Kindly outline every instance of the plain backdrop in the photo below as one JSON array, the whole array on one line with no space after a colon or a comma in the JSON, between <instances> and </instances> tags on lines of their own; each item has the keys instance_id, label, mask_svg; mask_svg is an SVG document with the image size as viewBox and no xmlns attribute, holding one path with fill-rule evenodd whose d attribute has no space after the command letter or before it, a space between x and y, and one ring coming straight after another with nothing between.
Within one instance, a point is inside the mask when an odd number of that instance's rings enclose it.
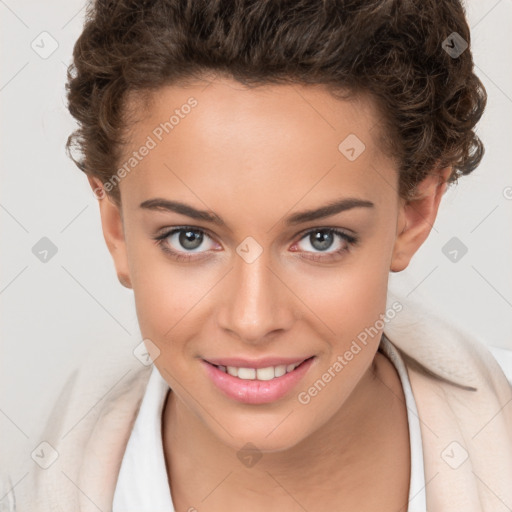
<instances>
[{"instance_id":1,"label":"plain backdrop","mask_svg":"<svg viewBox=\"0 0 512 512\"><path fill-rule=\"evenodd\" d=\"M64 152L65 141L75 125L65 106L64 84L74 42L82 30L85 3L81 0L22 1L2 0L0 4L1 67L0 72L1 143L0 221L2 232L0 286L1 335L0 454L22 442L28 449L38 444L34 434L40 426L33 420L45 414L69 373L102 344L118 344L120 351L132 351L141 341L131 291L119 284L101 232L98 205L85 178ZM489 94L488 107L477 130L487 149L481 167L447 191L431 234L406 271L389 278L409 295L435 303L446 317L472 332L490 346L512 349L512 179L510 151L512 144L512 82L511 49L512 0L472 0L467 4L476 69ZM53 247L56 253L43 262L36 256L38 243ZM448 257L454 243L468 251L455 262Z\"/></svg>"}]
</instances>

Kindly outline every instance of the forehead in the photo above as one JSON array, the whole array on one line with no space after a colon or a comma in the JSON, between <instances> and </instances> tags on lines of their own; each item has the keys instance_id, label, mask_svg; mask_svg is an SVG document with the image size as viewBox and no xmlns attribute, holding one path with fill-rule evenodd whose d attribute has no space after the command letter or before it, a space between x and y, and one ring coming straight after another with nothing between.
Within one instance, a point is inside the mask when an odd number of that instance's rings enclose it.
<instances>
[{"instance_id":1,"label":"forehead","mask_svg":"<svg viewBox=\"0 0 512 512\"><path fill-rule=\"evenodd\" d=\"M175 183L179 177L184 178L191 189L204 191L221 190L227 196L242 191L269 193L270 189L281 188L281 194L296 197L319 184L320 189L344 186L355 194L370 191L376 184L376 173L389 174L394 167L384 154L378 141L381 119L374 103L368 96L355 96L342 100L335 97L322 85L274 84L252 88L230 79L224 78L178 86L166 86L143 98L145 103L133 97L128 105L136 114L137 121L130 125L131 137L123 159L125 163L133 152L145 145L149 148L120 186L142 200L152 196L161 196L167 189L176 190ZM386 179L393 181L394 177L389 175Z\"/></svg>"}]
</instances>

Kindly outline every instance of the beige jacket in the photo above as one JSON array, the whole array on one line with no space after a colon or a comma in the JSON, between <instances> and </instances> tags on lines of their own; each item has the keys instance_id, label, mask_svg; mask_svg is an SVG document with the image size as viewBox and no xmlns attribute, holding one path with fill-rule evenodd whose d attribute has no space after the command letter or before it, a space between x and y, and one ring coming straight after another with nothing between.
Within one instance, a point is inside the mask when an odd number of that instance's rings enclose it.
<instances>
[{"instance_id":1,"label":"beige jacket","mask_svg":"<svg viewBox=\"0 0 512 512\"><path fill-rule=\"evenodd\" d=\"M408 372L421 423L428 512L510 512L512 508L512 389L499 365L482 343L444 320L433 311L389 292L388 305L398 300L404 308L384 328L385 335L400 351ZM112 508L113 497L122 458L153 366L145 366L127 350L128 356L118 353L106 353L84 364L72 374L58 399L39 439L45 442L33 456L34 460L25 455L12 465L0 488L0 511L35 512L109 512ZM44 470L40 465L47 465L56 457L55 461Z\"/></svg>"}]
</instances>

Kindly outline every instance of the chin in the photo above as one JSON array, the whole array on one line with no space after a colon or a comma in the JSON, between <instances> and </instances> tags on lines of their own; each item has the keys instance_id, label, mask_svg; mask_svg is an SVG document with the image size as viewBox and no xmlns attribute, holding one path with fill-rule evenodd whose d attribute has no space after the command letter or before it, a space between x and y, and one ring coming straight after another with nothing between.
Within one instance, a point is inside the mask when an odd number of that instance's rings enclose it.
<instances>
[{"instance_id":1,"label":"chin","mask_svg":"<svg viewBox=\"0 0 512 512\"><path fill-rule=\"evenodd\" d=\"M225 430L217 424L213 424L208 420L211 429L221 442L237 452L249 444L262 453L283 452L292 448L306 439L308 435L308 430L305 421L301 421L292 411L290 415L290 408L286 408L283 413L268 415L264 419L255 414L244 412L239 413L238 417L231 417L222 426L226 428Z\"/></svg>"}]
</instances>

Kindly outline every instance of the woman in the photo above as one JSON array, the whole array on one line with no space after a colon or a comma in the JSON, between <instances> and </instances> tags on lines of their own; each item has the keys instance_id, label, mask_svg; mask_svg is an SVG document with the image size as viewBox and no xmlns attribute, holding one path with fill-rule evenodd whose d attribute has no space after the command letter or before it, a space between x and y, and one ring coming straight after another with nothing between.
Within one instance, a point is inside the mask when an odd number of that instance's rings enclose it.
<instances>
[{"instance_id":1,"label":"woman","mask_svg":"<svg viewBox=\"0 0 512 512\"><path fill-rule=\"evenodd\" d=\"M53 411L43 436L59 458L19 491L18 510L211 511L239 510L502 511L512 508L512 390L499 366L484 347L419 304L388 290L389 273L403 271L429 234L446 187L477 167L484 150L474 130L485 106L486 94L473 69L468 25L459 1L306 0L298 2L141 0L101 1L90 7L67 80L69 109L80 125L67 143L82 150L77 162L98 198L104 236L122 286L133 289L143 343L131 364L115 361L95 375L90 364L73 377ZM70 429L84 389L106 398Z\"/></svg>"}]
</instances>

